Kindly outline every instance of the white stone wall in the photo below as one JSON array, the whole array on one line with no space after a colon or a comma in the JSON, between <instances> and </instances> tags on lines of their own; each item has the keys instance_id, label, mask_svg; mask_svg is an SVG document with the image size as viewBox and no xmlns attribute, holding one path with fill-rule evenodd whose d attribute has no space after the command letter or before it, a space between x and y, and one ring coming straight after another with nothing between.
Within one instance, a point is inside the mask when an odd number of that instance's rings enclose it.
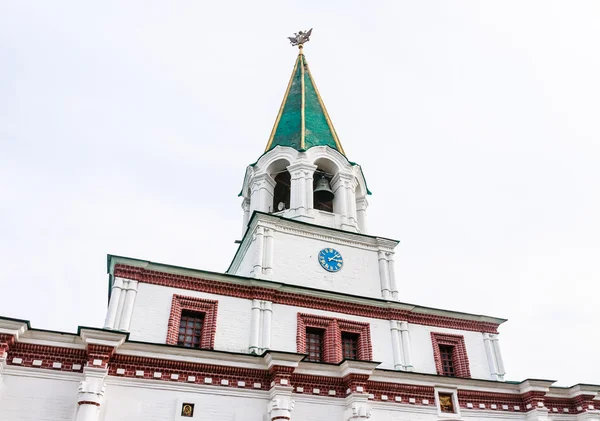
<instances>
[{"instance_id":1,"label":"white stone wall","mask_svg":"<svg viewBox=\"0 0 600 421\"><path fill-rule=\"evenodd\" d=\"M252 304L252 300L231 297L140 283L132 317L130 339L155 343L165 343L172 299L174 294L218 300L218 307L215 349L236 352L248 352L250 345ZM293 306L273 304L270 337L270 349L281 351L296 352L297 313L304 313L369 323L374 360L382 363L381 368L394 369L394 361L390 323L386 320L356 316L333 312ZM413 371L436 374L430 331L463 335L469 360L472 378L491 379L482 333L425 326L409 323Z\"/></svg>"},{"instance_id":2,"label":"white stone wall","mask_svg":"<svg viewBox=\"0 0 600 421\"><path fill-rule=\"evenodd\" d=\"M274 235L275 239L275 251L273 259L273 279L286 283L368 297L381 298L381 289L377 251L359 247L316 238L309 238L294 234L276 231ZM318 261L318 253L325 248L333 248L341 254L344 262L343 268L339 272L333 273L323 270Z\"/></svg>"},{"instance_id":3,"label":"white stone wall","mask_svg":"<svg viewBox=\"0 0 600 421\"><path fill-rule=\"evenodd\" d=\"M21 374L17 372L3 374L2 381L0 385L0 420L5 421L72 421L77 407L77 393L80 379L63 376L63 379L49 378L47 370L28 369Z\"/></svg>"},{"instance_id":4,"label":"white stone wall","mask_svg":"<svg viewBox=\"0 0 600 421\"><path fill-rule=\"evenodd\" d=\"M297 313L305 313L322 316L369 323L370 325L371 338L373 353L373 360L382 362L380 368L393 369L393 359L390 326L389 321L385 320L369 318L307 308L289 306L274 304L273 309L272 344L272 348L276 350L292 352L296 352L296 339L297 317Z\"/></svg>"},{"instance_id":5,"label":"white stone wall","mask_svg":"<svg viewBox=\"0 0 600 421\"><path fill-rule=\"evenodd\" d=\"M131 340L143 341L157 343L165 343L173 295L177 294L194 297L218 300L217 324L215 339L215 349L236 352L247 352L250 339L250 328L251 300L216 295L155 285L140 283L131 322L130 335Z\"/></svg>"},{"instance_id":6,"label":"white stone wall","mask_svg":"<svg viewBox=\"0 0 600 421\"><path fill-rule=\"evenodd\" d=\"M458 335L463 335L469 361L471 375L473 378L486 379L491 379L491 375L484 345L482 332L460 331L451 329L412 324L408 324L413 349L412 358L415 372L436 373L435 362L433 358L433 347L430 332L437 332Z\"/></svg>"},{"instance_id":7,"label":"white stone wall","mask_svg":"<svg viewBox=\"0 0 600 421\"><path fill-rule=\"evenodd\" d=\"M180 416L182 402L195 404L193 420L228 421L262 421L267 408L268 392L257 393L250 397L245 397L230 390L224 392L214 387L185 387L139 381L131 381L128 385L122 384L114 384L115 379L109 379L105 397L105 404L101 409L99 421L177 421L191 419Z\"/></svg>"}]
</instances>

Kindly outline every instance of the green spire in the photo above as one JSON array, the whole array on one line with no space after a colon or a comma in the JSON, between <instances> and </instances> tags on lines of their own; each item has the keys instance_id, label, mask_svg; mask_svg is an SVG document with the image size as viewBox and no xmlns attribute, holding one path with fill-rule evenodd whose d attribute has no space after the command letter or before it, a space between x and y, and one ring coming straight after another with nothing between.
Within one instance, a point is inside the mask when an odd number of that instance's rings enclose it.
<instances>
[{"instance_id":1,"label":"green spire","mask_svg":"<svg viewBox=\"0 0 600 421\"><path fill-rule=\"evenodd\" d=\"M291 147L300 150L306 150L314 146L329 146L343 154L345 154L314 81L303 53L301 46L299 53L281 106L268 142L265 151L269 150L278 145Z\"/></svg>"}]
</instances>

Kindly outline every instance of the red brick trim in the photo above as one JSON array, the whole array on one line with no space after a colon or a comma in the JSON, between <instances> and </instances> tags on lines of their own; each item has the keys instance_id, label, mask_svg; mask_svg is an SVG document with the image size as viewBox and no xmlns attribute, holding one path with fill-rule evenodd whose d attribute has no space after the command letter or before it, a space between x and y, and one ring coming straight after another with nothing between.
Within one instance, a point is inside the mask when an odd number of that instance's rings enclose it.
<instances>
[{"instance_id":1,"label":"red brick trim","mask_svg":"<svg viewBox=\"0 0 600 421\"><path fill-rule=\"evenodd\" d=\"M89 405L100 406L100 403L91 401L80 401L79 400L78 405Z\"/></svg>"},{"instance_id":2,"label":"red brick trim","mask_svg":"<svg viewBox=\"0 0 600 421\"><path fill-rule=\"evenodd\" d=\"M435 332L431 332L431 336L434 356L437 373L439 375L443 375L441 356L439 345L449 345L454 347L453 360L455 368L456 377L471 378L469 362L464 341L464 336Z\"/></svg>"},{"instance_id":3,"label":"red brick trim","mask_svg":"<svg viewBox=\"0 0 600 421\"><path fill-rule=\"evenodd\" d=\"M14 345L15 341L15 339L14 335L4 334L0 334L0 358L4 357L10 348Z\"/></svg>"},{"instance_id":4,"label":"red brick trim","mask_svg":"<svg viewBox=\"0 0 600 421\"><path fill-rule=\"evenodd\" d=\"M124 355L113 353L108 364L109 375L121 377L207 385L206 379L211 379L210 385L221 387L243 388L261 390L270 390L271 381L286 378L297 393L343 398L350 392L370 393L373 401L386 401L390 403L425 405L422 400L428 400L430 406L435 405L435 396L433 387L399 383L369 381L368 376L352 374L342 378L293 373L293 368L276 366L269 370L244 368ZM457 390L459 404L461 408L476 411L481 409L478 405L485 404L485 410L494 410L491 405L496 405L495 410L513 412L527 412L536 408L538 402L543 402L545 407L551 411L555 408L562 414L565 408L572 414L583 413L595 406L594 396L582 394L569 398L546 397L543 392L517 394L463 390ZM81 372L89 356L85 350L15 342L8 351L7 364L21 367L25 370L32 366L33 360L42 360L42 365L34 367L56 371ZM52 366L54 362L61 362L62 366L59 370ZM18 364L13 363L13 358L21 358L22 362ZM137 376L135 371L144 371L143 377ZM82 367L72 371L73 364L77 364ZM334 390L336 395L330 395L329 390ZM474 407L468 408L467 403L472 403ZM314 393L314 389L319 389L319 394ZM160 377L153 377L158 372ZM527 408L529 402L532 406Z\"/></svg>"},{"instance_id":5,"label":"red brick trim","mask_svg":"<svg viewBox=\"0 0 600 421\"><path fill-rule=\"evenodd\" d=\"M352 315L388 320L403 320L411 323L429 326L471 331L493 333L498 333L497 329L499 325L495 323L461 319L436 315L417 313L405 310L392 309L371 305L354 303L287 292L269 288L225 282L216 282L212 280L148 270L141 268L119 264L115 266L114 275L151 284L247 299L258 299L270 301L278 304L323 310Z\"/></svg>"},{"instance_id":6,"label":"red brick trim","mask_svg":"<svg viewBox=\"0 0 600 421\"><path fill-rule=\"evenodd\" d=\"M323 362L338 363L343 359L341 339L341 332L355 333L359 336L358 345L358 360L372 361L372 349L369 323L344 320L328 317L299 313L297 315L297 353L306 353L306 328L319 328L325 330L324 339L324 358Z\"/></svg>"},{"instance_id":7,"label":"red brick trim","mask_svg":"<svg viewBox=\"0 0 600 421\"><path fill-rule=\"evenodd\" d=\"M177 345L182 311L189 310L199 312L204 314L204 321L200 347L203 349L213 349L216 329L218 301L180 295L174 295L172 301L171 311L168 324L168 330L166 344Z\"/></svg>"},{"instance_id":8,"label":"red brick trim","mask_svg":"<svg viewBox=\"0 0 600 421\"><path fill-rule=\"evenodd\" d=\"M109 367L109 376L139 378L151 380L160 380L192 384L207 384L205 379L209 378L212 385L218 386L222 385L222 381L226 379L228 387L238 387L238 381L246 382L244 387L260 390L268 390L270 386L270 378L268 370L225 366L158 359L116 354L111 360ZM143 376L136 376L136 371L144 371ZM153 377L156 372L162 373L160 378ZM126 370L122 375L116 372L120 369ZM172 378L172 374L178 375L176 379ZM195 378L190 381L190 375ZM253 385L260 384L258 388Z\"/></svg>"},{"instance_id":9,"label":"red brick trim","mask_svg":"<svg viewBox=\"0 0 600 421\"><path fill-rule=\"evenodd\" d=\"M17 342L9 349L7 361L8 365L14 365L63 371L81 372L87 361L87 353L85 349L75 349L34 344L22 343ZM42 366L33 366L33 360L42 360ZM54 362L62 363L60 369L52 367ZM13 363L14 358L19 358L23 361L19 364ZM79 365L79 369L73 370L73 364Z\"/></svg>"}]
</instances>

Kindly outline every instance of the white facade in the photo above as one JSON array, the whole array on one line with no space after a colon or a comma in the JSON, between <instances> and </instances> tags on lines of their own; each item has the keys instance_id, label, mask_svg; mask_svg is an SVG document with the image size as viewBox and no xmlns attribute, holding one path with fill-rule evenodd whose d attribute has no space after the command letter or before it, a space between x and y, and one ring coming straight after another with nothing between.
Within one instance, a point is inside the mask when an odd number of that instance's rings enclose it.
<instances>
[{"instance_id":1,"label":"white facade","mask_svg":"<svg viewBox=\"0 0 600 421\"><path fill-rule=\"evenodd\" d=\"M394 240L367 234L367 186L361 168L346 158L316 89L305 89L313 83L301 51L290 86L297 83L302 149L278 145L270 149L246 170L242 192L243 238L227 273L219 274L109 255L110 298L103 328L80 328L76 334L33 330L28 321L0 317L0 421L163 421L188 419L222 421L334 421L483 420L496 419L532 421L600 421L599 385L576 385L569 388L552 387L553 381L541 380L506 382L498 329L505 319L416 306L402 302L403 292L410 287L410 280L396 279ZM314 144L318 128L327 130L336 147ZM313 95L312 115L306 120L305 94ZM317 187L333 195L315 203ZM307 122L311 137L306 151ZM317 102L323 114L314 116Z\"/></svg>"}]
</instances>

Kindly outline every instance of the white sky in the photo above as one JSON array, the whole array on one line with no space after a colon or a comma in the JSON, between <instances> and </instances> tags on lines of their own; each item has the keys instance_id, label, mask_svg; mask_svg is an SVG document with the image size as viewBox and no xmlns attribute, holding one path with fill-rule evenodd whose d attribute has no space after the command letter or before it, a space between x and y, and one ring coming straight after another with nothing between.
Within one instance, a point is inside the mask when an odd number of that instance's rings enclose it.
<instances>
[{"instance_id":1,"label":"white sky","mask_svg":"<svg viewBox=\"0 0 600 421\"><path fill-rule=\"evenodd\" d=\"M0 315L29 319L34 327L74 332L77 325L102 326L107 296L106 253L216 271L227 269L241 231L240 188L246 166L262 154L297 54L285 38L300 29L316 28L306 49L307 59L349 159L361 163L373 194L369 214L370 233L400 239L396 265L404 302L509 318L501 328L501 343L510 381L532 377L558 380L560 384L599 383L600 213L600 1L388 1L202 2L132 1L0 1L0 268Z\"/></svg>"}]
</instances>

